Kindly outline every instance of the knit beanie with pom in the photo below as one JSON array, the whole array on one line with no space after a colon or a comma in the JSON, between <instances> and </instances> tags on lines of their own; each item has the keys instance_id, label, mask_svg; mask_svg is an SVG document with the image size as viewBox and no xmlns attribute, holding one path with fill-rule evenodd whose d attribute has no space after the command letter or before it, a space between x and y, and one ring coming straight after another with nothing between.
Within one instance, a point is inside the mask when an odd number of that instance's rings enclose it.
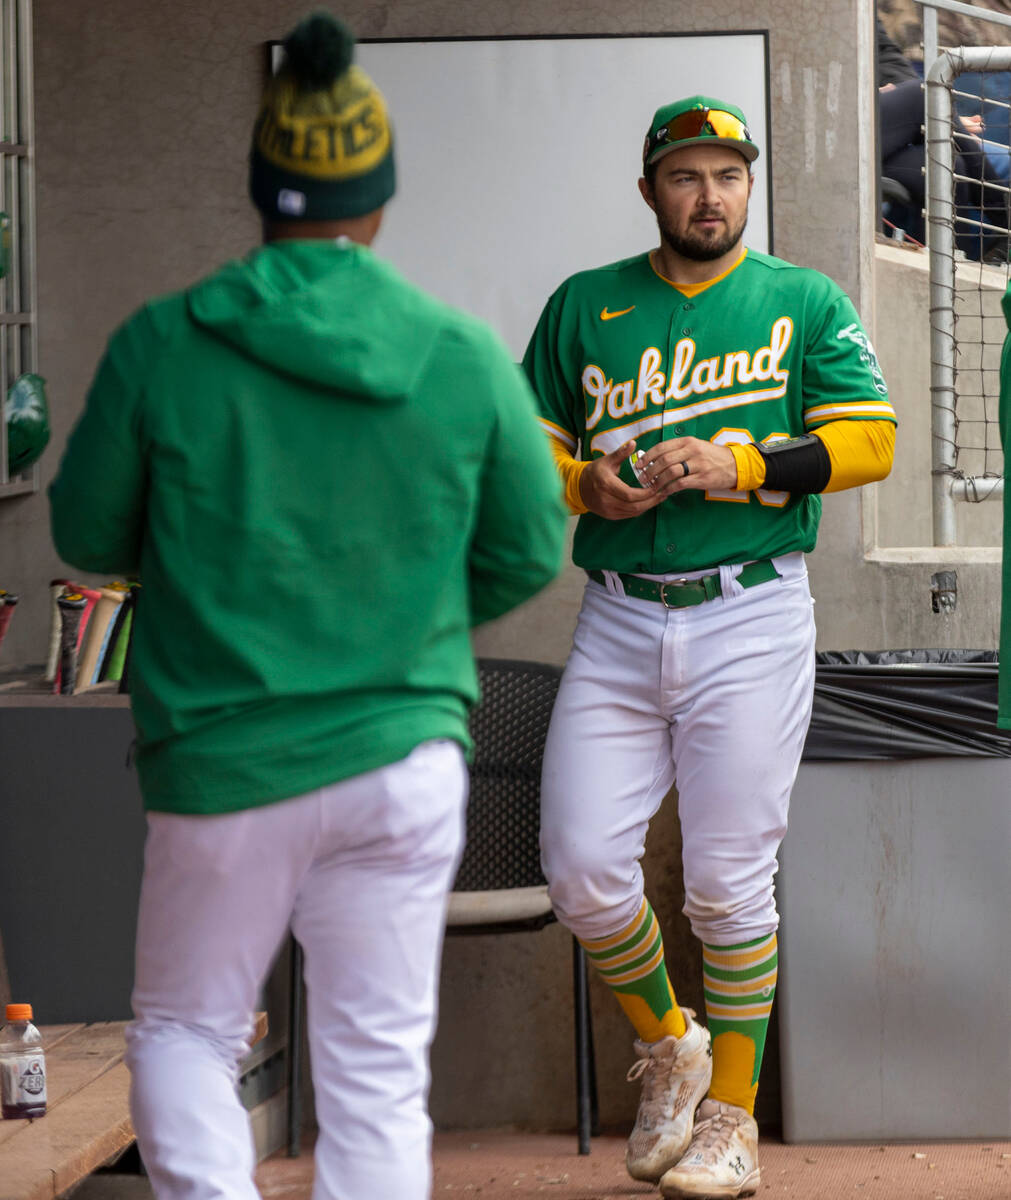
<instances>
[{"instance_id":1,"label":"knit beanie with pom","mask_svg":"<svg viewBox=\"0 0 1011 1200\"><path fill-rule=\"evenodd\" d=\"M327 12L319 12L302 21L283 41L284 60L267 85L254 129L250 166L250 195L263 216L279 220L336 220L363 215L383 206L396 191L392 132L384 99L367 74L353 63L354 39L349 30Z\"/></svg>"}]
</instances>

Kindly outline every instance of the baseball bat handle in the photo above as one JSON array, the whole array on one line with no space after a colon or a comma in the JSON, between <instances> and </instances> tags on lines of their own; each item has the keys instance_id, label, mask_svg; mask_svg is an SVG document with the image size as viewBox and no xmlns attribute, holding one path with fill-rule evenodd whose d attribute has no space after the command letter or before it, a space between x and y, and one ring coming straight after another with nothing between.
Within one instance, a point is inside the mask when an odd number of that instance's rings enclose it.
<instances>
[{"instance_id":1,"label":"baseball bat handle","mask_svg":"<svg viewBox=\"0 0 1011 1200\"><path fill-rule=\"evenodd\" d=\"M77 639L82 615L87 603L86 597L80 593L72 592L60 596L57 601L61 618L60 645L60 694L73 694L77 671Z\"/></svg>"},{"instance_id":2,"label":"baseball bat handle","mask_svg":"<svg viewBox=\"0 0 1011 1200\"><path fill-rule=\"evenodd\" d=\"M52 579L49 586L50 598L50 635L44 679L48 682L55 682L60 660L60 643L61 615L56 601L70 582L66 579Z\"/></svg>"},{"instance_id":3,"label":"baseball bat handle","mask_svg":"<svg viewBox=\"0 0 1011 1200\"><path fill-rule=\"evenodd\" d=\"M15 594L5 591L0 591L0 642L2 642L11 620L13 614L14 608L18 602L19 597Z\"/></svg>"}]
</instances>

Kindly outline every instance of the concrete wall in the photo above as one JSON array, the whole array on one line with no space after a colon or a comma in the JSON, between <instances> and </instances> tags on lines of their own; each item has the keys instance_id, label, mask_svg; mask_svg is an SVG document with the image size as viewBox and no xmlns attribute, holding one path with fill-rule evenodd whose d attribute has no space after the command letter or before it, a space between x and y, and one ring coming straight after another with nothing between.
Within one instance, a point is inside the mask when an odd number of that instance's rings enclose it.
<instances>
[{"instance_id":1,"label":"concrete wall","mask_svg":"<svg viewBox=\"0 0 1011 1200\"><path fill-rule=\"evenodd\" d=\"M53 409L53 444L40 464L43 488L52 476L107 335L144 297L185 285L225 258L246 251L257 239L257 222L245 199L245 159L262 70L262 42L282 35L310 5L290 0L102 0L35 0L40 349ZM872 4L865 0L806 6L803 22L791 0L713 0L704 6L669 0L642 0L634 5L483 0L462 4L433 0L347 1L340 10L361 36L406 36L769 30L775 252L835 276L873 325ZM445 1125L512 1123L558 1128L573 1125L569 940L554 926L536 935L451 940L445 956L441 1026L434 1056L433 1113ZM960 564L961 600L952 617L931 616L927 588L938 561L935 551L882 550L881 530L902 532L902 521L889 523L884 504L907 507L906 495L871 494L828 497L820 545L811 560L822 646L993 645L996 634L993 564ZM40 662L46 650L46 581L62 569L49 542L44 494L0 503L0 583L24 597L3 650L5 663ZM479 632L475 646L484 654L564 661L582 584L571 568L554 586L518 613ZM683 1002L701 1005L698 952L682 917L677 824L668 802L652 828L645 867ZM603 1121L628 1122L637 1092L622 1079L631 1057L629 1032L610 997L593 985ZM774 1039L759 1106L770 1114L777 1103ZM907 353L891 361L897 382L913 356Z\"/></svg>"}]
</instances>

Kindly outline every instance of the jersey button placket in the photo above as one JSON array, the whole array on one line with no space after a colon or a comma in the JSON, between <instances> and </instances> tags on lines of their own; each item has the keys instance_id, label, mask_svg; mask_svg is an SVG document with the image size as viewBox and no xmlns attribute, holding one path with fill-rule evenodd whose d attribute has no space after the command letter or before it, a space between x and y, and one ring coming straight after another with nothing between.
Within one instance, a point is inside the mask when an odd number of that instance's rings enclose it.
<instances>
[{"instance_id":1,"label":"jersey button placket","mask_svg":"<svg viewBox=\"0 0 1011 1200\"><path fill-rule=\"evenodd\" d=\"M675 543L667 540L670 534L669 530L665 528L665 517L670 503L665 500L656 510L656 518L654 548L654 562L669 558L676 549ZM675 347L679 338L677 322L681 319L681 309L675 309L671 314L668 334L667 363L669 372L675 360ZM660 431L660 439L662 440L672 435L679 436L681 426L671 427L667 422L667 415L681 403L676 398L667 394L664 406L664 424ZM667 383L670 388L671 380L669 374Z\"/></svg>"},{"instance_id":2,"label":"jersey button placket","mask_svg":"<svg viewBox=\"0 0 1011 1200\"><path fill-rule=\"evenodd\" d=\"M666 560L663 567L656 568L665 571L676 569L676 564L670 561L678 549L677 543L669 539L672 529L664 528L670 508L670 501L666 501L657 508L656 540L654 546L654 552L657 559L662 558ZM691 301L686 301L672 313L669 329L668 344L668 370L675 361L675 347L679 338L691 334L691 326L679 327L678 322L685 319L684 313L693 310L695 306ZM672 425L665 422L661 437L679 437L685 435L685 426L680 423ZM667 396L664 408L665 415L685 402L672 396ZM668 387L671 381L668 377Z\"/></svg>"}]
</instances>

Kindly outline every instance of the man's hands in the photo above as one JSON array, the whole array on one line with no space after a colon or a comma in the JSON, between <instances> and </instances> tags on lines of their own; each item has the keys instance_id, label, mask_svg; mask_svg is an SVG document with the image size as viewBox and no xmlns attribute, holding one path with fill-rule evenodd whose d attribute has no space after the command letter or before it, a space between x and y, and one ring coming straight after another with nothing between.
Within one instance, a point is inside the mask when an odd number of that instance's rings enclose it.
<instances>
[{"instance_id":1,"label":"man's hands","mask_svg":"<svg viewBox=\"0 0 1011 1200\"><path fill-rule=\"evenodd\" d=\"M661 491L665 497L683 490L734 490L737 486L737 470L736 461L729 447L691 437L660 441L639 460L639 468L649 487Z\"/></svg>"},{"instance_id":2,"label":"man's hands","mask_svg":"<svg viewBox=\"0 0 1011 1200\"><path fill-rule=\"evenodd\" d=\"M985 123L981 114L973 114L966 116L958 116L957 118L966 133L978 139L981 138L985 127Z\"/></svg>"},{"instance_id":3,"label":"man's hands","mask_svg":"<svg viewBox=\"0 0 1011 1200\"><path fill-rule=\"evenodd\" d=\"M591 512L611 520L618 520L638 516L659 504L666 497L653 489L627 485L620 477L618 473L622 465L635 449L635 440L630 440L607 455L592 460L581 473L579 479L580 496Z\"/></svg>"},{"instance_id":4,"label":"man's hands","mask_svg":"<svg viewBox=\"0 0 1011 1200\"><path fill-rule=\"evenodd\" d=\"M628 485L618 475L622 464L635 450L635 440L627 442L609 454L591 461L581 474L579 484L581 497L589 510L607 519L618 520L641 515L675 493L684 490L716 490L735 489L737 485L736 461L729 448L691 437L662 441L650 449L638 463L645 485L636 488Z\"/></svg>"}]
</instances>

